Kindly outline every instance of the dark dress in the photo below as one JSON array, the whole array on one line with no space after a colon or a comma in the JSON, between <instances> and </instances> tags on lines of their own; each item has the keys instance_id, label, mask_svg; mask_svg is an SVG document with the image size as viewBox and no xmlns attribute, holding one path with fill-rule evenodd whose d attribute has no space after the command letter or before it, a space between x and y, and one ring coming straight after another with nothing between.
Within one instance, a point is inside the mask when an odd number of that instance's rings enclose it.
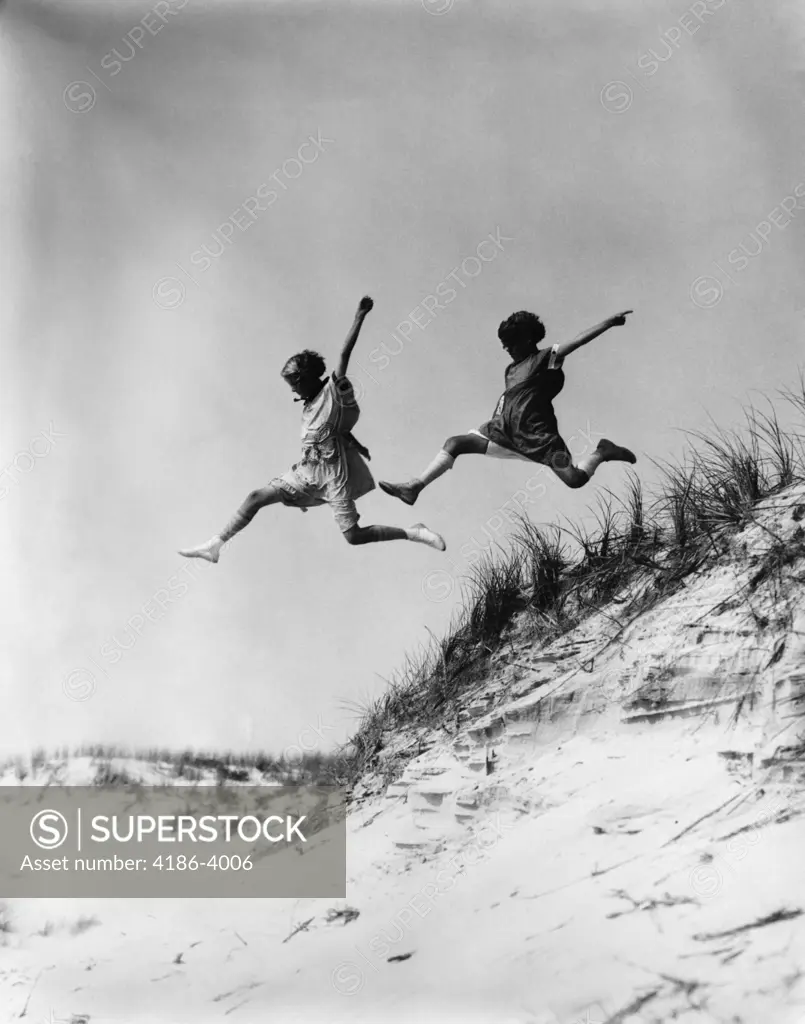
<instances>
[{"instance_id":1,"label":"dark dress","mask_svg":"<svg viewBox=\"0 0 805 1024\"><path fill-rule=\"evenodd\" d=\"M572 457L564 441L559 434L557 421L552 402L563 388L565 379L561 364L552 348L538 350L519 362L510 364L505 370L505 390L491 419L479 427L479 432L496 444L516 452L532 461L561 468L572 464Z\"/></svg>"}]
</instances>

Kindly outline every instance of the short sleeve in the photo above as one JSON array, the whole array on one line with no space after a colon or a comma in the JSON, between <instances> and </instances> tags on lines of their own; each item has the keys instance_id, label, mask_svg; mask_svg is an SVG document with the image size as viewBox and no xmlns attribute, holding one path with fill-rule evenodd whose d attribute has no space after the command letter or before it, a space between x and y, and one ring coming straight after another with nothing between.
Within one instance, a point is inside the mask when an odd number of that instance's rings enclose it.
<instances>
[{"instance_id":1,"label":"short sleeve","mask_svg":"<svg viewBox=\"0 0 805 1024\"><path fill-rule=\"evenodd\" d=\"M353 383L347 375L339 377L333 372L330 384L333 403L343 411L351 411L356 414L359 413L358 402Z\"/></svg>"},{"instance_id":2,"label":"short sleeve","mask_svg":"<svg viewBox=\"0 0 805 1024\"><path fill-rule=\"evenodd\" d=\"M349 377L345 376L339 377L334 371L331 378L330 386L335 396L343 401L346 396L352 396L353 392L353 385Z\"/></svg>"},{"instance_id":3,"label":"short sleeve","mask_svg":"<svg viewBox=\"0 0 805 1024\"><path fill-rule=\"evenodd\" d=\"M547 365L547 370L555 370L561 368L563 361L563 357L559 355L559 344L554 344L551 349Z\"/></svg>"}]
</instances>

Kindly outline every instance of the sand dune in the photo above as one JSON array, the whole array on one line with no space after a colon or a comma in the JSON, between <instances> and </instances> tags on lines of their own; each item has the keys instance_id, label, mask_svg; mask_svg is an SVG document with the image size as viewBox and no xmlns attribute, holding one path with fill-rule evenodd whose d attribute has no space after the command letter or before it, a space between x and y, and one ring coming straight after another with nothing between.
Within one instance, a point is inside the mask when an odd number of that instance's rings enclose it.
<instances>
[{"instance_id":1,"label":"sand dune","mask_svg":"<svg viewBox=\"0 0 805 1024\"><path fill-rule=\"evenodd\" d=\"M675 594L620 629L624 606L611 605L545 651L513 642L466 704L459 733L450 738L437 726L391 787L367 776L349 815L347 900L112 900L8 901L0 981L5 1019L178 1024L187 1021L460 1021L464 1024L647 1024L669 1021L799 1024L805 1017L805 910L802 694L805 687L805 600L797 578L803 555L798 524L805 488L796 488L767 501L758 521L734 539L734 557L688 580ZM762 573L774 535L793 547L796 555L784 572ZM54 783L90 781L91 764L50 765Z\"/></svg>"}]
</instances>

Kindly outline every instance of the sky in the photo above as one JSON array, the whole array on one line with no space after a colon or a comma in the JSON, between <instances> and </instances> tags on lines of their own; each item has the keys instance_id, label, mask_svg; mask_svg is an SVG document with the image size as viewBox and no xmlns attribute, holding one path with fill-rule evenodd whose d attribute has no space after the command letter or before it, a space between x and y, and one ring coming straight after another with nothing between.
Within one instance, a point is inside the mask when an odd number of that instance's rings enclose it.
<instances>
[{"instance_id":1,"label":"sky","mask_svg":"<svg viewBox=\"0 0 805 1024\"><path fill-rule=\"evenodd\" d=\"M221 530L248 492L286 470L298 458L299 411L278 371L292 353L311 346L332 366L362 294L375 298L350 367L363 413L354 433L370 448L375 479L405 479L423 469L447 437L488 420L500 395L506 359L495 336L499 322L519 308L541 314L551 342L567 339L614 313L633 308L634 317L571 357L556 413L571 450L582 455L603 435L636 450L640 478L650 490L658 461L680 455L685 431L738 423L741 403L794 383L803 360L801 283L805 250L805 147L800 122L805 18L794 4L708 0L690 4L554 0L541 4L455 0L323 4L220 0L7 0L0 8L0 111L3 232L0 401L0 529L4 751L90 742L155 747L252 750L329 749L356 726L354 705L379 696L407 653L446 629L461 599L462 578L493 541L504 544L510 527L501 511L522 508L539 524L583 518L605 487L619 493L628 477L621 466L603 466L590 486L573 492L535 467L467 456L410 509L377 490L360 501L361 524L425 522L446 536L447 553L399 542L354 548L343 542L328 510L265 509L224 551L217 566L185 561L176 552Z\"/></svg>"}]
</instances>

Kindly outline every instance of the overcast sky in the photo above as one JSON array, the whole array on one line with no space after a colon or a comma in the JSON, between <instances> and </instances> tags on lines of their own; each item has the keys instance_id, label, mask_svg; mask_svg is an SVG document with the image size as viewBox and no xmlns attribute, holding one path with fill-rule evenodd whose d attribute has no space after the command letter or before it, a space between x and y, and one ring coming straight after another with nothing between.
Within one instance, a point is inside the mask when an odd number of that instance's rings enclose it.
<instances>
[{"instance_id":1,"label":"overcast sky","mask_svg":"<svg viewBox=\"0 0 805 1024\"><path fill-rule=\"evenodd\" d=\"M217 567L181 560L176 548L199 543L221 528L249 490L285 471L298 456L299 410L278 371L291 353L313 346L332 364L362 294L375 298L352 364L363 413L355 433L370 448L375 478L402 479L424 468L448 435L480 425L495 409L506 360L495 335L498 323L518 308L539 312L556 342L624 308L636 310L630 322L572 357L557 408L561 428L577 453L603 435L636 449L643 480L657 478L650 461L679 454L682 429L738 421L740 399L792 383L802 362L805 147L801 126L803 23L794 6L755 0L678 4L440 0L358 3L10 0L0 10L3 250L0 399L4 748L96 741L123 744L283 749L317 725L328 747L354 725L342 704L378 694L406 651L446 628L459 596L460 577L483 549L503 507L530 482L531 518L544 523L582 515L602 487L621 488L624 469L605 465L588 488L572 492L528 466L465 458L410 509L376 491L361 502L362 524L426 522L446 536L447 554L404 543L349 548L326 510L267 509L225 550Z\"/></svg>"}]
</instances>

